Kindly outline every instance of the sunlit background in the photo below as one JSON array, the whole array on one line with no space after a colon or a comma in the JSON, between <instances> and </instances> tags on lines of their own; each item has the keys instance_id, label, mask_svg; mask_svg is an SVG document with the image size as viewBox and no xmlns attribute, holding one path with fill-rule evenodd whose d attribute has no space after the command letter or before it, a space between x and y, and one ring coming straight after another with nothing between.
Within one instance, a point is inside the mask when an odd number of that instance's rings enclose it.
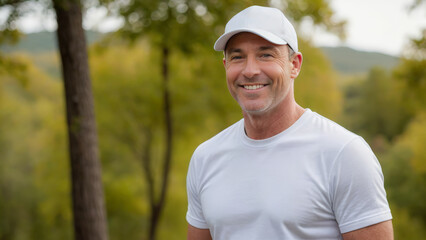
<instances>
[{"instance_id":1,"label":"sunlit background","mask_svg":"<svg viewBox=\"0 0 426 240\"><path fill-rule=\"evenodd\" d=\"M348 21L345 28L346 34L346 39L340 39L335 35L331 34L319 27L315 27L309 19L305 19L301 25L298 33L305 37L311 39L315 46L339 46L344 45L358 50L379 52L396 56L400 55L404 47L408 45L411 39L416 38L420 38L422 33L418 30L426 28L426 11L424 6L413 7L415 0L410 1L404 0L329 0L331 8L335 11L334 18ZM31 8L36 11L30 13L17 21L17 27L22 31L26 33L30 33L56 30L56 22L54 12L48 12L39 4L30 4ZM104 33L118 30L124 23L122 18L113 14L104 7L90 7L85 14L84 23L85 29ZM0 11L0 20L7 16ZM281 6L284 4L279 1L272 1ZM3 12L8 10L3 9Z\"/></svg>"},{"instance_id":2,"label":"sunlit background","mask_svg":"<svg viewBox=\"0 0 426 240\"><path fill-rule=\"evenodd\" d=\"M378 157L383 169L386 188L394 219L395 239L408 240L426 239L426 59L426 0L273 0L269 1L201 0L113 0L104 2L90 1L84 2L84 27L86 32L99 142L99 149L110 239L148 239L150 222L149 185L146 163L150 163L149 173L153 176L154 201L160 196L166 136L163 92L165 88L170 90L172 126L172 162L165 203L157 230L156 239L186 239L186 197L185 182L187 167L192 153L198 145L242 117L238 106L230 96L226 87L220 53L213 51L213 43L223 29L225 20L243 8L252 4L269 5L281 8L295 25L299 36L300 50L304 57L302 72L296 81L295 91L296 99L300 104L333 120L365 138ZM7 0L0 3L0 240L45 239L73 239L70 174L63 85L60 62L56 41L56 17L49 0L39 1L26 1L19 5L20 14L11 25L6 21L13 8ZM164 48L170 52L167 56L168 82L164 88Z\"/></svg>"}]
</instances>

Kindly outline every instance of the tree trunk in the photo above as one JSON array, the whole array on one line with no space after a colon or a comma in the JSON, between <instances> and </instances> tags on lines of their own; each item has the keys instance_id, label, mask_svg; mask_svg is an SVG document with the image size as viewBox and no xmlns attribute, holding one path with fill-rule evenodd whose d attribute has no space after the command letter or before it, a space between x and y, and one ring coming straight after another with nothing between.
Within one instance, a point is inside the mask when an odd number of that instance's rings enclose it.
<instances>
[{"instance_id":1,"label":"tree trunk","mask_svg":"<svg viewBox=\"0 0 426 240\"><path fill-rule=\"evenodd\" d=\"M163 92L164 112L165 128L166 132L165 137L165 145L164 162L162 174L162 180L160 188L160 195L157 201L151 204L151 212L149 234L149 240L155 240L160 217L165 205L165 201L168 187L170 171L171 167L172 143L172 137L173 133L172 124L171 108L169 84L169 49L166 45L162 49L162 66L163 86L164 84Z\"/></svg>"},{"instance_id":2,"label":"tree trunk","mask_svg":"<svg viewBox=\"0 0 426 240\"><path fill-rule=\"evenodd\" d=\"M72 195L74 222L75 240L108 240L105 208L104 204L100 162L98 156L97 135L94 111L94 107L90 77L87 52L84 31L82 27L82 15L80 2L76 0L55 0L54 7L57 18L58 28L57 32L58 46L60 51L62 66L62 71L65 89L67 120L71 168L72 188Z\"/></svg>"}]
</instances>

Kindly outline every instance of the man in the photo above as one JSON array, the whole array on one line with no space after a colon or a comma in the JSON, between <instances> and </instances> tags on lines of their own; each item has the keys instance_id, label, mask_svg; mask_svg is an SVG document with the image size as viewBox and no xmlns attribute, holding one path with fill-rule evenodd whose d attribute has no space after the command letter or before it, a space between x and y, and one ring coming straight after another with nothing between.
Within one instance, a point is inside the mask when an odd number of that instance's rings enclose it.
<instances>
[{"instance_id":1,"label":"man","mask_svg":"<svg viewBox=\"0 0 426 240\"><path fill-rule=\"evenodd\" d=\"M198 147L192 157L187 175L188 209L187 215L189 240L203 240L207 239L236 240L259 239L263 240L288 239L356 239L369 240L393 239L391 216L384 189L381 168L376 158L364 140L333 122L297 104L294 98L294 80L301 70L302 56L298 51L297 36L293 27L280 10L266 7L252 6L235 15L226 25L225 32L215 43L215 50L224 52L224 64L229 91L242 109L243 119L223 131Z\"/></svg>"}]
</instances>

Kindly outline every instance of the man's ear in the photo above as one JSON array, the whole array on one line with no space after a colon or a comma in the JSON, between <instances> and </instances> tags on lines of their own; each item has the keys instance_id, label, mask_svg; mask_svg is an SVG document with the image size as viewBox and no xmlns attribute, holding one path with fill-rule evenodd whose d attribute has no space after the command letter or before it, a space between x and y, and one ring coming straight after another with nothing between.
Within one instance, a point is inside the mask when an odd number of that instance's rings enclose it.
<instances>
[{"instance_id":1,"label":"man's ear","mask_svg":"<svg viewBox=\"0 0 426 240\"><path fill-rule=\"evenodd\" d=\"M223 64L226 69L226 58L224 56L223 60Z\"/></svg>"},{"instance_id":2,"label":"man's ear","mask_svg":"<svg viewBox=\"0 0 426 240\"><path fill-rule=\"evenodd\" d=\"M294 54L291 59L292 66L291 73L291 78L294 79L298 76L301 70L302 63L303 59L302 54L299 52L298 52Z\"/></svg>"}]
</instances>

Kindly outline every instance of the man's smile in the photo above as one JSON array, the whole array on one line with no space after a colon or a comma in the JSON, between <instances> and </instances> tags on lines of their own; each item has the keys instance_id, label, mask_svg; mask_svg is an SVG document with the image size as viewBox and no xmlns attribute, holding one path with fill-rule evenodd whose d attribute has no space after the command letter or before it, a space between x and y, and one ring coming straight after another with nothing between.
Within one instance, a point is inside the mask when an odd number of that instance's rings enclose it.
<instances>
[{"instance_id":1,"label":"man's smile","mask_svg":"<svg viewBox=\"0 0 426 240\"><path fill-rule=\"evenodd\" d=\"M247 85L249 84L243 84L245 85L240 85L240 87L242 87L248 90L256 90L264 87L268 85L266 84L253 84Z\"/></svg>"}]
</instances>

